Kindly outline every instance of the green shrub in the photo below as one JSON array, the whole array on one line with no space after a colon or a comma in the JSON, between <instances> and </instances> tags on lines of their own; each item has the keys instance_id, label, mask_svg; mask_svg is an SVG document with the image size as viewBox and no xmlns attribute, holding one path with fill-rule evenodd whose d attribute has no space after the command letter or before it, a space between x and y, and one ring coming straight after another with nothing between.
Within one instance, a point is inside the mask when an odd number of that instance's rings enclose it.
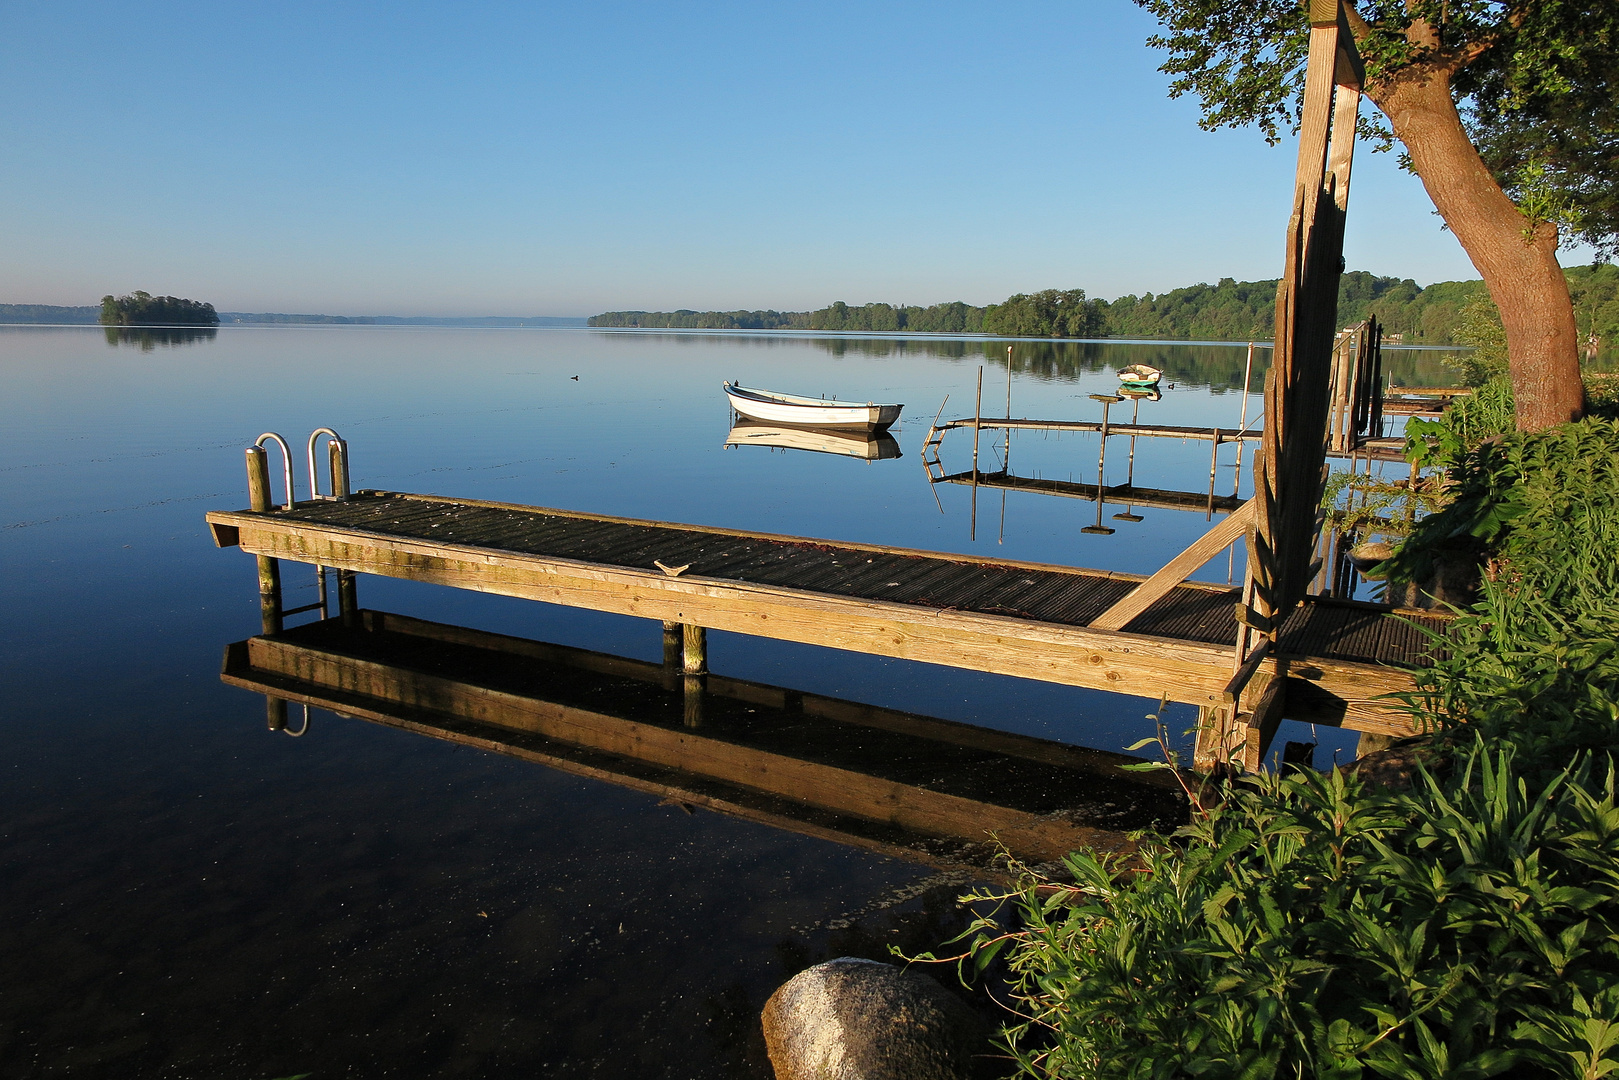
<instances>
[{"instance_id":1,"label":"green shrub","mask_svg":"<svg viewBox=\"0 0 1619 1080\"><path fill-rule=\"evenodd\" d=\"M1346 771L1242 777L1173 837L1146 835L1129 862L1081 851L1066 859L1069 884L1022 870L1017 890L970 899L1000 905L975 923L965 961L981 970L998 957L1007 965L1019 1017L1003 1034L1019 1075L1048 1078L1297 1077L1600 1077L1619 1073L1619 813L1615 752L1619 745L1619 423L1595 419L1534 434L1511 434L1461 454L1452 473L1456 501L1423 521L1401 556L1462 538L1490 562L1482 599L1447 634L1448 656L1418 675L1419 690L1408 703L1427 735L1417 781L1409 791L1374 790Z\"/></svg>"},{"instance_id":2,"label":"green shrub","mask_svg":"<svg viewBox=\"0 0 1619 1080\"><path fill-rule=\"evenodd\" d=\"M1252 777L1237 783L1223 802L1169 840L1147 839L1130 874L1115 859L1077 852L1066 861L1076 885L1054 890L1029 877L1015 899L1021 926L1008 933L992 916L980 922L974 958L981 965L1005 949L1022 1020L1005 1029L1006 1044L1023 1076L1066 1078L1413 1077L1519 1075L1586 1076L1581 1059L1614 1069L1619 1038L1619 818L1613 762L1585 756L1537 787L1515 776L1513 748L1473 738L1444 781L1426 772L1410 794L1375 794L1343 771Z\"/></svg>"}]
</instances>

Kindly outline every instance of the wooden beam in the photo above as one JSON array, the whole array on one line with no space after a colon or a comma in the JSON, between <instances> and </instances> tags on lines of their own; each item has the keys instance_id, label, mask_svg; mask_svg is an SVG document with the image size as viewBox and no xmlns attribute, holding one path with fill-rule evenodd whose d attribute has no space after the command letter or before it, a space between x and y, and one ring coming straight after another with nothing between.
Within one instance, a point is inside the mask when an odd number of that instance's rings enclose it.
<instances>
[{"instance_id":1,"label":"wooden beam","mask_svg":"<svg viewBox=\"0 0 1619 1080\"><path fill-rule=\"evenodd\" d=\"M1227 685L1223 696L1228 703L1236 705L1240 702L1243 692L1258 672L1271 651L1273 639L1265 638L1254 648Z\"/></svg>"},{"instance_id":2,"label":"wooden beam","mask_svg":"<svg viewBox=\"0 0 1619 1080\"><path fill-rule=\"evenodd\" d=\"M1287 679L1272 679L1261 693L1251 713L1245 715L1246 729L1244 736L1244 767L1249 771L1258 771L1262 766L1267 752L1285 715L1287 700Z\"/></svg>"},{"instance_id":3,"label":"wooden beam","mask_svg":"<svg viewBox=\"0 0 1619 1080\"><path fill-rule=\"evenodd\" d=\"M429 541L247 513L213 512L209 520L238 526L244 551L350 570L727 631L1046 681L1198 705L1219 703L1230 674L1230 649L1224 646L842 596L687 574L674 578L659 572Z\"/></svg>"},{"instance_id":4,"label":"wooden beam","mask_svg":"<svg viewBox=\"0 0 1619 1080\"><path fill-rule=\"evenodd\" d=\"M1212 528L1175 558L1090 623L1091 629L1120 630L1222 550L1244 537L1256 510L1251 500Z\"/></svg>"}]
</instances>

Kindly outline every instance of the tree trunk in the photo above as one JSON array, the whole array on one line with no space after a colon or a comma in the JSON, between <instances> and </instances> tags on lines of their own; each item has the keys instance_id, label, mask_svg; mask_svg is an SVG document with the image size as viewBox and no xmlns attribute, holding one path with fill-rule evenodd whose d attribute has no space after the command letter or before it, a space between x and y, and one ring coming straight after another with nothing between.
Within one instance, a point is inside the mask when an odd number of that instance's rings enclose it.
<instances>
[{"instance_id":1,"label":"tree trunk","mask_svg":"<svg viewBox=\"0 0 1619 1080\"><path fill-rule=\"evenodd\" d=\"M1465 249L1500 311L1505 331L1518 430L1535 432L1582 416L1584 405L1575 321L1567 280L1556 258L1557 234L1553 225L1539 222L1527 236L1530 224L1495 180L1466 133L1451 94L1448 71L1435 67L1413 66L1367 89L1368 95L1387 116L1440 215Z\"/></svg>"}]
</instances>

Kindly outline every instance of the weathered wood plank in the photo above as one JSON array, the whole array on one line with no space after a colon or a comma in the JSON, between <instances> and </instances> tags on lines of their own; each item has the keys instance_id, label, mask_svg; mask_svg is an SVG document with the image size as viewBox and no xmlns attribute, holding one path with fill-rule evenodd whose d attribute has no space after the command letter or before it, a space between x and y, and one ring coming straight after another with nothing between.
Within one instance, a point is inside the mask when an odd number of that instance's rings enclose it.
<instances>
[{"instance_id":1,"label":"weathered wood plank","mask_svg":"<svg viewBox=\"0 0 1619 1080\"><path fill-rule=\"evenodd\" d=\"M323 526L276 514L213 512L209 524L236 529L250 553L654 619L1086 687L1202 705L1220 703L1231 672L1229 648L1150 635L1098 630L993 615L953 611L688 575L673 579L659 573ZM1290 718L1385 734L1410 734L1410 719L1379 696L1413 689L1410 674L1394 668L1283 655L1300 690L1289 697ZM1278 659L1265 662L1269 676Z\"/></svg>"},{"instance_id":2,"label":"weathered wood plank","mask_svg":"<svg viewBox=\"0 0 1619 1080\"><path fill-rule=\"evenodd\" d=\"M1229 651L1219 646L1052 624L978 613L941 610L688 575L672 578L660 573L325 527L271 516L217 513L213 516L238 526L244 551L352 570L735 632L1100 689L1198 704L1217 701L1229 677Z\"/></svg>"},{"instance_id":3,"label":"weathered wood plank","mask_svg":"<svg viewBox=\"0 0 1619 1080\"><path fill-rule=\"evenodd\" d=\"M1242 718L1245 722L1244 741L1244 766L1249 771L1258 771L1286 713L1287 687L1285 679L1272 679L1260 694L1251 713Z\"/></svg>"}]
</instances>

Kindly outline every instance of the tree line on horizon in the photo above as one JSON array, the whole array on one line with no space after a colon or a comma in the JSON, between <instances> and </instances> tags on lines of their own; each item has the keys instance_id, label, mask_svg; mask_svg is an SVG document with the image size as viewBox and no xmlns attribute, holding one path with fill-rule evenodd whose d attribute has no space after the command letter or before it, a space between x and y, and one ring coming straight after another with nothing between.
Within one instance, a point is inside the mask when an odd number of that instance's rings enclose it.
<instances>
[{"instance_id":1,"label":"tree line on horizon","mask_svg":"<svg viewBox=\"0 0 1619 1080\"><path fill-rule=\"evenodd\" d=\"M1273 335L1277 280L1242 282L1224 277L1213 285L1202 283L1160 294L1126 295L1112 301L1088 298L1083 290L1050 290L1013 296L999 304L978 307L958 301L925 307L874 303L856 306L840 301L815 311L623 311L602 313L589 319L591 327L772 330L779 329L873 332L970 333L1025 337L1237 341L1270 339ZM1469 301L1486 294L1482 280L1439 282L1424 288L1412 281L1352 270L1341 275L1337 321L1347 327L1375 314L1388 335L1411 344L1462 345L1456 335ZM1619 265L1603 264L1566 268L1581 336L1589 358L1612 351L1619 342Z\"/></svg>"}]
</instances>

